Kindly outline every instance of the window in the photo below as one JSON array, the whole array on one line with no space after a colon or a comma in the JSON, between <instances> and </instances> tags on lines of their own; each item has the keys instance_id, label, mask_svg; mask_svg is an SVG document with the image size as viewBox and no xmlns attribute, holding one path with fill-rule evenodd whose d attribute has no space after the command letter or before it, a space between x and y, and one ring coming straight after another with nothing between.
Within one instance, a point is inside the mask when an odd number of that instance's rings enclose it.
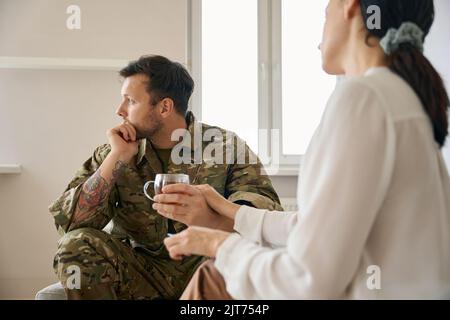
<instances>
[{"instance_id":1,"label":"window","mask_svg":"<svg viewBox=\"0 0 450 320\"><path fill-rule=\"evenodd\" d=\"M321 40L326 6L329 0L316 0L305 5L305 1L293 0L192 0L192 37L199 39L192 44L192 64L196 81L201 83L201 93L195 103L201 105L201 120L207 123L217 125L233 131L246 140L252 149L259 154L266 166L297 164L304 153L321 118L327 100L335 86L335 77L327 75L321 70L321 55L318 47ZM201 24L197 25L194 21L195 17L201 17ZM258 130L266 130L265 134L258 135ZM271 134L270 130L278 130L278 134ZM272 157L271 164L263 160Z\"/></svg>"},{"instance_id":2,"label":"window","mask_svg":"<svg viewBox=\"0 0 450 320\"><path fill-rule=\"evenodd\" d=\"M321 41L326 7L329 0L316 0L308 2L306 9L304 1L292 0L282 0L282 15L281 19L282 25L282 110L282 154L287 155L300 155L305 153L315 129L319 123L327 101L335 85L335 78L325 74L321 69L321 55L318 47Z\"/></svg>"},{"instance_id":3,"label":"window","mask_svg":"<svg viewBox=\"0 0 450 320\"><path fill-rule=\"evenodd\" d=\"M256 153L258 148L258 57L257 0L204 0L202 4L202 120L206 123L219 126L235 132L248 143Z\"/></svg>"}]
</instances>

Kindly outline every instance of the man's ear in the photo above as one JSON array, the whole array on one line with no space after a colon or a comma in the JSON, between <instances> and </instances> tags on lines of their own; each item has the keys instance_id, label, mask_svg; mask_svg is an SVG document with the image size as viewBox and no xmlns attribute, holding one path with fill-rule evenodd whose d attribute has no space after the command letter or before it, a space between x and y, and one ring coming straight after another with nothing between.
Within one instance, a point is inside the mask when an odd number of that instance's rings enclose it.
<instances>
[{"instance_id":1,"label":"man's ear","mask_svg":"<svg viewBox=\"0 0 450 320\"><path fill-rule=\"evenodd\" d=\"M162 118L165 118L171 115L176 111L175 108L173 100L170 98L164 98L164 99L160 101L160 113Z\"/></svg>"},{"instance_id":2,"label":"man's ear","mask_svg":"<svg viewBox=\"0 0 450 320\"><path fill-rule=\"evenodd\" d=\"M360 1L358 0L344 0L344 17L347 21L348 20L352 19L355 15L359 15L360 13Z\"/></svg>"}]
</instances>

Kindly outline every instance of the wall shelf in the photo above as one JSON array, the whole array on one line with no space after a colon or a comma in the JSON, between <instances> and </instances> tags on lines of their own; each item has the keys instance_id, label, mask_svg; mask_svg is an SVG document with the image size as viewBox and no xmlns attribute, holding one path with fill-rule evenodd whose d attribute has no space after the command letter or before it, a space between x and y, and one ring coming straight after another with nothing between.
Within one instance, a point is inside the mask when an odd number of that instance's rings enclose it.
<instances>
[{"instance_id":1,"label":"wall shelf","mask_svg":"<svg viewBox=\"0 0 450 320\"><path fill-rule=\"evenodd\" d=\"M0 174L20 174L21 172L21 165L15 164L0 164Z\"/></svg>"},{"instance_id":2,"label":"wall shelf","mask_svg":"<svg viewBox=\"0 0 450 320\"><path fill-rule=\"evenodd\" d=\"M270 176L292 177L297 177L299 173L299 166L297 165L283 165L277 166L279 167L268 165L270 166L265 166L266 173Z\"/></svg>"},{"instance_id":3,"label":"wall shelf","mask_svg":"<svg viewBox=\"0 0 450 320\"><path fill-rule=\"evenodd\" d=\"M76 58L64 58L42 57L16 57L0 56L0 69L26 69L49 70L105 70L118 71L129 63L127 60L115 59L98 59Z\"/></svg>"}]
</instances>

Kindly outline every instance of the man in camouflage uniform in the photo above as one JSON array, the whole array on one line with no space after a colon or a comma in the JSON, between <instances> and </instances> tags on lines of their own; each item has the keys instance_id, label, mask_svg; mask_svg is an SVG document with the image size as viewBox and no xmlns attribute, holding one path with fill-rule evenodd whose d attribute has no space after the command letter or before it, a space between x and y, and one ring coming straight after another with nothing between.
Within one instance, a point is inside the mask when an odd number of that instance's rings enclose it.
<instances>
[{"instance_id":1,"label":"man in camouflage uniform","mask_svg":"<svg viewBox=\"0 0 450 320\"><path fill-rule=\"evenodd\" d=\"M277 196L268 177L264 174L261 163L242 140L229 139L230 133L223 129L198 123L191 112L186 112L188 101L193 89L193 81L185 69L179 64L160 56L145 56L131 63L119 73L125 78L122 88L123 101L116 113L125 120L122 124L107 132L109 143L98 147L77 173L64 192L49 208L59 232L63 235L58 244L58 250L54 259L54 269L62 284L69 299L175 299L180 296L192 275L204 258L196 256L187 257L180 261L171 260L163 244L164 239L168 233L175 233L187 228L184 224L165 218L152 209L152 203L143 193L144 183L155 178L158 173L184 173L189 175L192 184L208 184L233 202L271 210L282 210ZM213 151L213 159L230 151L232 163L197 158L208 148ZM212 142L199 140L194 133L199 129L204 132L210 129L222 134ZM214 221L214 227L231 230L233 225L232 221L216 220L224 218L213 214L209 217ZM171 133L176 129L186 129L182 142L171 140ZM174 160L174 153L183 153L183 163ZM243 150L246 154L244 163L237 161ZM249 163L252 157L258 161Z\"/></svg>"}]
</instances>

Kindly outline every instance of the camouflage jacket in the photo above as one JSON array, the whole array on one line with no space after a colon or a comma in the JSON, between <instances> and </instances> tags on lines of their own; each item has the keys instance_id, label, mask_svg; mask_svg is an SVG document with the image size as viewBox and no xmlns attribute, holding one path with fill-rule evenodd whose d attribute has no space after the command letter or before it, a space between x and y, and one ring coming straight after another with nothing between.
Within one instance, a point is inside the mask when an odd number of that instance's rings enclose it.
<instances>
[{"instance_id":1,"label":"camouflage jacket","mask_svg":"<svg viewBox=\"0 0 450 320\"><path fill-rule=\"evenodd\" d=\"M139 151L134 161L127 165L123 173L117 180L108 198L99 206L91 217L75 225L71 221L83 184L99 167L111 150L110 145L106 144L97 148L92 156L81 167L60 198L50 205L49 209L54 218L56 226L60 234L79 228L87 227L102 230L112 220L108 226L113 226L106 231L114 236L126 238L131 242L145 248L153 255L166 254L163 244L163 239L167 236L168 228L168 220L160 215L152 209L152 202L143 194L143 186L146 181L154 180L156 173L162 173L161 164L154 150L149 142L142 138L139 145ZM197 122L190 111L187 115L188 131L184 134L190 139L183 139L183 143L179 144L180 149L189 159L177 165L170 158L168 168L168 173L185 173L189 175L191 184L209 184L225 197L234 202L243 201L250 203L255 207L273 210L282 210L278 196L273 187L269 178L265 173L262 165L257 157L244 142L229 131ZM200 143L194 144L196 130L218 134L211 141L203 141L205 136L201 137ZM211 161L210 152L215 160L218 155L230 151L232 161ZM178 232L187 227L181 223L174 221L174 228ZM237 159L242 158L242 152L245 152L245 163L240 163ZM248 163L251 157L256 159L255 163ZM203 155L202 159L198 159L197 155ZM231 136L235 136L232 140L226 138ZM239 142L243 148L238 148Z\"/></svg>"}]
</instances>

